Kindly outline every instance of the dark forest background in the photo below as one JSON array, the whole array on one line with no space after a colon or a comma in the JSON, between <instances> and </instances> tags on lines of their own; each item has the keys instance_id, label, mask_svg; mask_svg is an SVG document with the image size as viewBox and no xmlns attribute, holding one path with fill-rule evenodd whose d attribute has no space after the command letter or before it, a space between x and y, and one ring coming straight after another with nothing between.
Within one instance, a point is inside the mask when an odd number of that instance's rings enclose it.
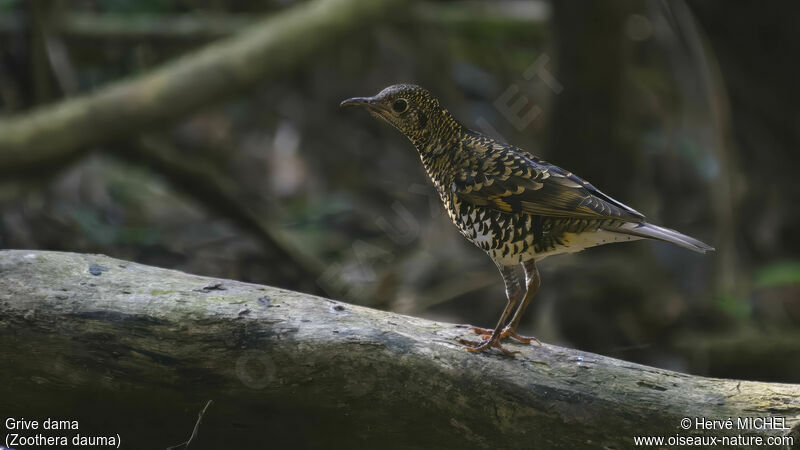
<instances>
[{"instance_id":1,"label":"dark forest background","mask_svg":"<svg viewBox=\"0 0 800 450\"><path fill-rule=\"evenodd\" d=\"M719 251L703 257L666 244L643 242L595 248L576 255L549 258L542 263L543 287L520 330L544 341L694 374L800 383L800 188L796 178L800 145L800 27L800 2L710 1L577 1L432 1L409 3L400 13L358 26L292 68L169 122L148 124L146 134L102 143L84 155L15 168L0 168L0 247L99 253L188 272L280 286L378 308L450 322L492 326L505 303L501 279L490 260L460 236L444 214L412 146L394 129L356 111L340 111L337 104L347 97L372 95L387 85L408 81L426 87L467 126L502 138L585 177L605 192L644 213L652 222L679 230L714 245ZM0 1L0 122L147 72L303 1L146 0Z\"/></svg>"}]
</instances>

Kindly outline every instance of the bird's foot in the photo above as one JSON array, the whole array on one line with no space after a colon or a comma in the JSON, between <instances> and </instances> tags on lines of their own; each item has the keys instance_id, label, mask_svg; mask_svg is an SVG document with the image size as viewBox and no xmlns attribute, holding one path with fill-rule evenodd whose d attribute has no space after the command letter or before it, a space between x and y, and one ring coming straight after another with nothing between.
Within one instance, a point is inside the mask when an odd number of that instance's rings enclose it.
<instances>
[{"instance_id":1,"label":"bird's foot","mask_svg":"<svg viewBox=\"0 0 800 450\"><path fill-rule=\"evenodd\" d=\"M523 336L518 334L514 331L507 327L502 330L499 339L510 338L527 345L531 344L531 342L535 342L536 344L541 346L541 341L534 337ZM489 339L494 331L492 330L479 327L471 326L470 327L473 331L484 339Z\"/></svg>"},{"instance_id":2,"label":"bird's foot","mask_svg":"<svg viewBox=\"0 0 800 450\"><path fill-rule=\"evenodd\" d=\"M501 345L498 339L493 339L489 338L480 342L471 341L466 339L460 339L459 342L464 345L465 345L468 352L477 353L485 351L491 348L495 348L499 350L506 355L512 356L520 352L517 351L512 351L508 350Z\"/></svg>"}]
</instances>

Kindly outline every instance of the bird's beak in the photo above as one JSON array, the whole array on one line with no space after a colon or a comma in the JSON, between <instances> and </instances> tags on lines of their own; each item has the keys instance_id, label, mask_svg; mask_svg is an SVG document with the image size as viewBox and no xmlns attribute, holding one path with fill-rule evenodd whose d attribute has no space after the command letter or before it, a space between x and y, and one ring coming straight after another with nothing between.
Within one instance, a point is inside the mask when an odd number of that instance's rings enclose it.
<instances>
[{"instance_id":1,"label":"bird's beak","mask_svg":"<svg viewBox=\"0 0 800 450\"><path fill-rule=\"evenodd\" d=\"M374 98L370 97L355 97L345 100L340 103L340 107L358 106L359 107L371 107L375 105Z\"/></svg>"}]
</instances>

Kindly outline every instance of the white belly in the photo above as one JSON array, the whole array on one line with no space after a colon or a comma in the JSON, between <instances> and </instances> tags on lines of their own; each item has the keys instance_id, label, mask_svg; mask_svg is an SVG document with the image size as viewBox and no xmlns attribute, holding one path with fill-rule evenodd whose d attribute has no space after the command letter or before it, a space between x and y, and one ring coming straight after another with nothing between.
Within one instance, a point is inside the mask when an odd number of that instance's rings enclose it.
<instances>
[{"instance_id":1,"label":"white belly","mask_svg":"<svg viewBox=\"0 0 800 450\"><path fill-rule=\"evenodd\" d=\"M575 234L573 233L565 233L562 238L564 245L558 245L554 248L550 250L536 254L533 258L538 261L549 256L566 253L575 253L587 248L611 243L633 241L642 239L641 237L601 230L599 231L587 232Z\"/></svg>"}]
</instances>

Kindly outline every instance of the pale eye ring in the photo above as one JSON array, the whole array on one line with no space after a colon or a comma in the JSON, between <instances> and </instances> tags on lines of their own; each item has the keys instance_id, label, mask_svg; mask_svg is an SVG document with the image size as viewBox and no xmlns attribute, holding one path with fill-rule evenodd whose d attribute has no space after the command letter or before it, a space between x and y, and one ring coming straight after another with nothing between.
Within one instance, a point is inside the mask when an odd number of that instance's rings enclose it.
<instances>
[{"instance_id":1,"label":"pale eye ring","mask_svg":"<svg viewBox=\"0 0 800 450\"><path fill-rule=\"evenodd\" d=\"M408 102L406 100L401 98L394 101L392 105L392 110L396 113L400 114L408 110L409 106Z\"/></svg>"}]
</instances>

